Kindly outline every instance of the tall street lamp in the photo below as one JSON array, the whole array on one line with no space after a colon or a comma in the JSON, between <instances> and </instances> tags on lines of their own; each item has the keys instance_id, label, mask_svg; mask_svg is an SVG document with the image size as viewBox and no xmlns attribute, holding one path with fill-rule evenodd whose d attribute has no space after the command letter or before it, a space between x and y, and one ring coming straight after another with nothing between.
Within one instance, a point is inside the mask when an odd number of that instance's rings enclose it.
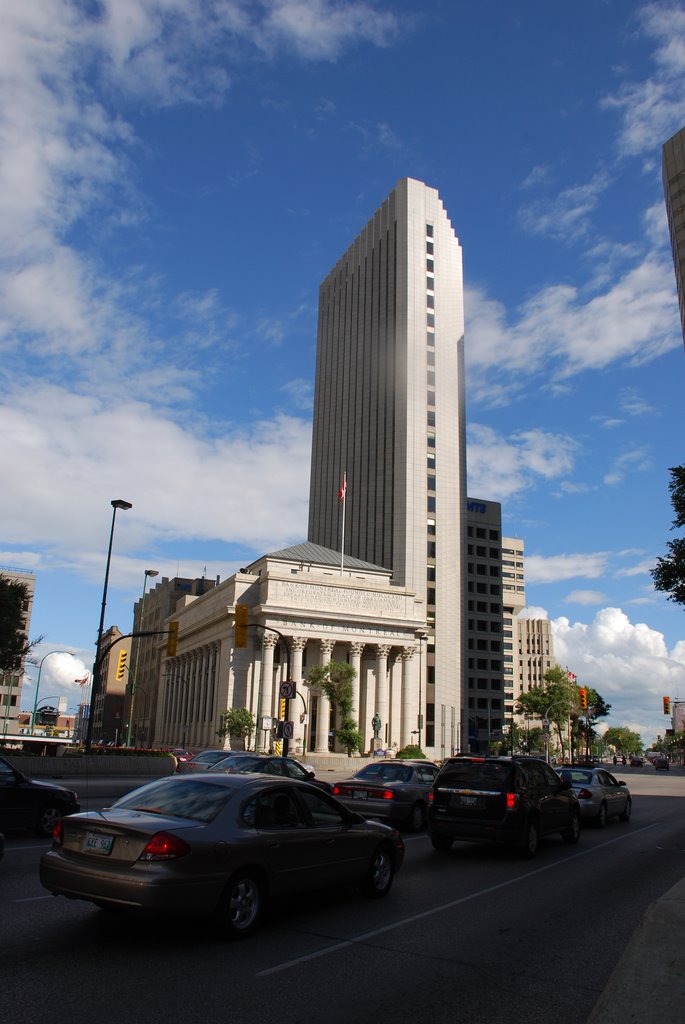
<instances>
[{"instance_id":1,"label":"tall street lamp","mask_svg":"<svg viewBox=\"0 0 685 1024\"><path fill-rule=\"evenodd\" d=\"M131 745L135 694L138 687L138 667L141 639L139 636L136 640L136 650L133 668L133 674L129 673L129 677L131 681L131 697L128 715L128 723L126 744L129 748ZM158 576L159 572L153 569L146 569L144 575L144 585L141 600L140 619L139 617L138 631L142 630L143 626L144 604L148 578L152 578Z\"/></svg>"},{"instance_id":2,"label":"tall street lamp","mask_svg":"<svg viewBox=\"0 0 685 1024\"><path fill-rule=\"evenodd\" d=\"M54 654L69 654L72 652L60 651L50 651L45 654L41 660L39 666L38 678L37 678L34 702L33 710L31 720L31 735L34 735L35 719L39 695L39 691L42 669L44 661L50 656Z\"/></svg>"},{"instance_id":3,"label":"tall street lamp","mask_svg":"<svg viewBox=\"0 0 685 1024\"><path fill-rule=\"evenodd\" d=\"M423 670L422 658L423 648L423 641L427 640L429 633L423 629L416 632L416 637L419 642L419 670L418 703L417 723L418 741L418 745L422 750L422 735L424 722L423 705L423 692L422 688Z\"/></svg>"},{"instance_id":4,"label":"tall street lamp","mask_svg":"<svg viewBox=\"0 0 685 1024\"><path fill-rule=\"evenodd\" d=\"M128 510L133 507L131 503L121 499L111 500L111 505L113 509L104 581L100 620L96 643L96 653L93 671L89 716L86 737L85 747L86 753L90 753L92 742L94 711L97 696L100 689L100 663L102 638L103 634L108 584L116 516L117 510Z\"/></svg>"}]
</instances>

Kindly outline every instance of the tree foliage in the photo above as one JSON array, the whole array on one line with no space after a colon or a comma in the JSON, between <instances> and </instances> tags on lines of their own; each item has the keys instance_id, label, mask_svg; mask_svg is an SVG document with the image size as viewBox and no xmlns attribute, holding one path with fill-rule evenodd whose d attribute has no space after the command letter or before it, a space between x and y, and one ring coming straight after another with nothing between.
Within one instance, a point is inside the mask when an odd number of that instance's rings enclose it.
<instances>
[{"instance_id":1,"label":"tree foliage","mask_svg":"<svg viewBox=\"0 0 685 1024\"><path fill-rule=\"evenodd\" d=\"M216 735L223 737L227 735L232 737L241 739L245 741L251 736L255 729L255 722L254 715L246 708L232 707L223 712L221 725Z\"/></svg>"},{"instance_id":2,"label":"tree foliage","mask_svg":"<svg viewBox=\"0 0 685 1024\"><path fill-rule=\"evenodd\" d=\"M658 557L652 573L655 589L668 595L668 599L685 606L685 538L678 538L666 543L668 554L664 557ZM670 468L671 479L669 485L671 501L675 514L672 524L673 529L685 528L685 465Z\"/></svg>"},{"instance_id":3,"label":"tree foliage","mask_svg":"<svg viewBox=\"0 0 685 1024\"><path fill-rule=\"evenodd\" d=\"M643 742L639 734L632 731L626 727L618 726L607 728L602 738L604 744L614 748L616 752L624 753L641 753L643 749Z\"/></svg>"},{"instance_id":4,"label":"tree foliage","mask_svg":"<svg viewBox=\"0 0 685 1024\"><path fill-rule=\"evenodd\" d=\"M43 640L42 636L32 641L27 640L24 630L24 608L29 595L25 584L0 574L0 672L12 672L20 669L25 659L29 658L31 650Z\"/></svg>"},{"instance_id":5,"label":"tree foliage","mask_svg":"<svg viewBox=\"0 0 685 1024\"><path fill-rule=\"evenodd\" d=\"M308 683L319 687L328 698L333 708L340 713L341 725L333 730L336 737L350 756L362 747L362 737L357 724L351 714L353 705L352 694L352 682L356 675L356 670L349 663L331 661L325 665L312 667L308 673Z\"/></svg>"},{"instance_id":6,"label":"tree foliage","mask_svg":"<svg viewBox=\"0 0 685 1024\"><path fill-rule=\"evenodd\" d=\"M555 665L544 674L544 686L535 687L521 695L516 704L517 713L536 716L542 719L547 719L556 731L562 759L565 759L565 742L564 733L568 728L572 744L584 742L587 748L596 734L593 725L598 719L607 716L611 708L593 688L587 687L588 706L587 710L581 710L579 699L579 687L559 665ZM573 748L569 753L573 757Z\"/></svg>"}]
</instances>

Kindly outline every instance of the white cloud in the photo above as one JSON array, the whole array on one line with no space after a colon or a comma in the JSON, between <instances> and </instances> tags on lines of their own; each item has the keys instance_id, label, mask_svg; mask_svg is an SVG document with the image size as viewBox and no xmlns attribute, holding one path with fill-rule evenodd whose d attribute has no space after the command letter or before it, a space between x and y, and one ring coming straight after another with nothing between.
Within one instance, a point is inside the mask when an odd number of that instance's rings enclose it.
<instances>
[{"instance_id":1,"label":"white cloud","mask_svg":"<svg viewBox=\"0 0 685 1024\"><path fill-rule=\"evenodd\" d=\"M584 590L574 590L565 597L565 602L570 604L593 605L598 605L606 603L607 597L600 591L586 589Z\"/></svg>"},{"instance_id":2,"label":"white cloud","mask_svg":"<svg viewBox=\"0 0 685 1024\"><path fill-rule=\"evenodd\" d=\"M637 447L616 457L610 471L604 474L603 481L606 486L614 486L622 483L629 472L645 472L651 467L651 461L647 450L642 447Z\"/></svg>"},{"instance_id":3,"label":"white cloud","mask_svg":"<svg viewBox=\"0 0 685 1024\"><path fill-rule=\"evenodd\" d=\"M503 404L515 398L524 380L543 371L554 384L588 369L600 370L613 363L626 363L635 366L650 362L671 349L682 345L672 283L673 272L665 257L650 254L640 263L627 270L605 290L587 299L577 288L569 285L548 285L526 301L509 324L504 306L476 287L466 289L467 334L466 357L469 397L490 405ZM509 377L506 384L501 383L501 363L505 351ZM500 379L491 383L488 372L495 368Z\"/></svg>"},{"instance_id":4,"label":"white cloud","mask_svg":"<svg viewBox=\"0 0 685 1024\"><path fill-rule=\"evenodd\" d=\"M685 660L681 641L673 654L669 654L663 634L642 623L633 624L620 608L605 608L598 611L592 623L572 622L564 616L552 621L555 656L558 663L569 667L578 677L579 682L595 688L613 708L608 724L633 726L648 743L659 733L663 734L666 726L662 711L661 696L685 693Z\"/></svg>"},{"instance_id":5,"label":"white cloud","mask_svg":"<svg viewBox=\"0 0 685 1024\"><path fill-rule=\"evenodd\" d=\"M526 583L555 583L565 580L579 577L590 578L598 578L606 572L608 564L608 554L603 552L590 553L561 554L547 557L536 555L526 555L525 563Z\"/></svg>"},{"instance_id":6,"label":"white cloud","mask_svg":"<svg viewBox=\"0 0 685 1024\"><path fill-rule=\"evenodd\" d=\"M577 444L570 436L536 430L526 431L504 437L491 428L482 424L470 424L468 432L469 489L472 496L486 495L493 500L502 501L531 486L540 479L547 480L558 478L572 471Z\"/></svg>"},{"instance_id":7,"label":"white cloud","mask_svg":"<svg viewBox=\"0 0 685 1024\"><path fill-rule=\"evenodd\" d=\"M584 185L571 186L563 190L555 198L539 198L520 208L518 212L519 223L528 231L564 241L574 240L587 234L590 226L590 215L597 206L601 195L608 187L610 183L609 178L604 173L597 173L591 181Z\"/></svg>"}]
</instances>

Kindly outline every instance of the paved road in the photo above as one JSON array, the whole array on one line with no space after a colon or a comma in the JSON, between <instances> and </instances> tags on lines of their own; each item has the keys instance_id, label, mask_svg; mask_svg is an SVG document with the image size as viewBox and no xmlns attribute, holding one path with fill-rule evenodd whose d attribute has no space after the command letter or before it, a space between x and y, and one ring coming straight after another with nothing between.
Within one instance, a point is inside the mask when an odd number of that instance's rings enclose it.
<instances>
[{"instance_id":1,"label":"paved road","mask_svg":"<svg viewBox=\"0 0 685 1024\"><path fill-rule=\"evenodd\" d=\"M37 862L46 842L14 834L0 869L2 1024L48 1024L59 1014L74 1024L121 1024L122 1020L167 1024L172 1020L239 1021L243 1024L367 1024L371 1021L401 1020L424 1024L518 1024L584 1024L648 908L683 877L685 775L625 770L635 796L632 824L612 822L604 830L586 830L574 849L553 838L545 843L535 862L521 862L506 851L459 844L446 856L434 853L425 835L406 836L406 864L387 900L369 903L353 892L320 895L275 907L261 931L245 943L223 944L208 936L201 924L115 921L86 904L45 895L37 879Z\"/></svg>"}]
</instances>

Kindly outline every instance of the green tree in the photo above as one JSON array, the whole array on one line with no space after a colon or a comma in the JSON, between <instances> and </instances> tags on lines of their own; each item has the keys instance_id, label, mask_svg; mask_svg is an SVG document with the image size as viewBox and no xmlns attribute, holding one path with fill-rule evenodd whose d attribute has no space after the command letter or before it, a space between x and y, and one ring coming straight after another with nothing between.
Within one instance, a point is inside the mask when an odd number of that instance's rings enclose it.
<instances>
[{"instance_id":1,"label":"green tree","mask_svg":"<svg viewBox=\"0 0 685 1024\"><path fill-rule=\"evenodd\" d=\"M328 698L333 708L339 712L341 722L340 727L333 730L335 736L347 751L348 756L361 749L362 739L357 723L352 717L352 682L356 675L356 670L349 663L331 661L325 665L312 667L308 673L308 683L319 687Z\"/></svg>"},{"instance_id":2,"label":"green tree","mask_svg":"<svg viewBox=\"0 0 685 1024\"><path fill-rule=\"evenodd\" d=\"M25 659L31 660L30 655L33 648L43 640L42 636L32 641L28 641L24 631L25 609L28 598L28 591L25 584L0 574L0 672L13 672L21 668Z\"/></svg>"},{"instance_id":3,"label":"green tree","mask_svg":"<svg viewBox=\"0 0 685 1024\"><path fill-rule=\"evenodd\" d=\"M571 713L578 710L578 687L568 677L568 673L556 664L545 673L543 686L535 687L521 695L516 704L517 713L533 715L543 719L547 716L550 723L556 729L562 760L565 759L564 731L569 723Z\"/></svg>"},{"instance_id":4,"label":"green tree","mask_svg":"<svg viewBox=\"0 0 685 1024\"><path fill-rule=\"evenodd\" d=\"M643 749L643 743L639 734L632 731L626 727L618 726L607 728L602 738L603 743L607 746L613 747L615 751L623 754L630 753L641 753Z\"/></svg>"},{"instance_id":5,"label":"green tree","mask_svg":"<svg viewBox=\"0 0 685 1024\"><path fill-rule=\"evenodd\" d=\"M249 747L249 738L255 730L255 722L254 715L246 708L233 707L223 712L222 717L222 722L217 734L221 737L229 736L235 738L241 739L246 747Z\"/></svg>"},{"instance_id":6,"label":"green tree","mask_svg":"<svg viewBox=\"0 0 685 1024\"><path fill-rule=\"evenodd\" d=\"M685 538L681 537L666 543L668 553L664 558L658 557L652 573L655 589L668 594L668 599L685 606ZM672 528L677 529L685 527L685 465L670 468L671 479L669 485L672 506L675 512Z\"/></svg>"}]
</instances>

